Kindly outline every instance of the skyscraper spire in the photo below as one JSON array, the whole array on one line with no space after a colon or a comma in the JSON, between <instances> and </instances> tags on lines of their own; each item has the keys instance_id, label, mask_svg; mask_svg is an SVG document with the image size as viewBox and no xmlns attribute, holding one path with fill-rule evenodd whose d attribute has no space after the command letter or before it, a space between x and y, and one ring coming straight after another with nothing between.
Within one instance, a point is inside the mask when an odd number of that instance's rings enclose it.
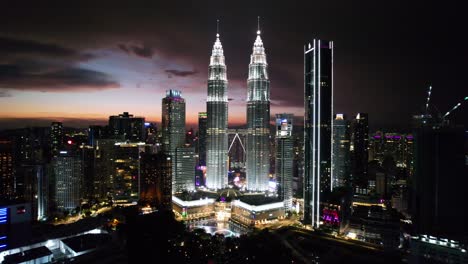
<instances>
[{"instance_id":1,"label":"skyscraper spire","mask_svg":"<svg viewBox=\"0 0 468 264\"><path fill-rule=\"evenodd\" d=\"M257 35L260 35L261 31L260 30L260 16L258 16L257 31Z\"/></svg>"},{"instance_id":2,"label":"skyscraper spire","mask_svg":"<svg viewBox=\"0 0 468 264\"><path fill-rule=\"evenodd\" d=\"M219 19L217 19L217 30L216 33L217 31L216 37L219 37Z\"/></svg>"}]
</instances>

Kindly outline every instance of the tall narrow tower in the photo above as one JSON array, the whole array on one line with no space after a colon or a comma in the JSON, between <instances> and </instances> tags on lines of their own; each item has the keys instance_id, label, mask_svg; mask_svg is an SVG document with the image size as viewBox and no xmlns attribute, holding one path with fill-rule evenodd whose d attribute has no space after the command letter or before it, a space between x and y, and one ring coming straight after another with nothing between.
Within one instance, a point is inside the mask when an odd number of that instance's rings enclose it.
<instances>
[{"instance_id":1,"label":"tall narrow tower","mask_svg":"<svg viewBox=\"0 0 468 264\"><path fill-rule=\"evenodd\" d=\"M270 93L265 50L260 35L260 29L258 29L256 39L254 44L249 66L249 73L247 83L248 87L247 108L247 162L246 167L247 189L254 191L268 191L269 171L270 166L269 161L269 132L270 110Z\"/></svg>"},{"instance_id":2,"label":"tall narrow tower","mask_svg":"<svg viewBox=\"0 0 468 264\"><path fill-rule=\"evenodd\" d=\"M333 91L333 42L315 39L310 43L305 46L304 56L305 104L304 131L305 154L304 179L304 223L309 224L316 228L319 227L322 215L321 202L326 201L328 195L331 191L331 171L332 135Z\"/></svg>"},{"instance_id":3,"label":"tall narrow tower","mask_svg":"<svg viewBox=\"0 0 468 264\"><path fill-rule=\"evenodd\" d=\"M227 185L227 173L228 143L227 129L228 121L228 111L227 82L225 59L222 46L219 38L219 34L217 33L210 60L209 69L207 108L207 118L206 161L207 168L206 175L206 186L211 189L220 189Z\"/></svg>"}]
</instances>

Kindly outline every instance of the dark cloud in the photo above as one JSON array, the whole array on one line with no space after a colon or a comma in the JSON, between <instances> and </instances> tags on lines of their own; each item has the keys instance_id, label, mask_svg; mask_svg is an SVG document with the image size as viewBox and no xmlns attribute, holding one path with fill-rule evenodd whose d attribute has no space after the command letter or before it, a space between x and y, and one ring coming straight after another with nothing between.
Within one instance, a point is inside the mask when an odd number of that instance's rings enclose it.
<instances>
[{"instance_id":1,"label":"dark cloud","mask_svg":"<svg viewBox=\"0 0 468 264\"><path fill-rule=\"evenodd\" d=\"M228 101L234 101L236 99L232 98L228 98Z\"/></svg>"},{"instance_id":2,"label":"dark cloud","mask_svg":"<svg viewBox=\"0 0 468 264\"><path fill-rule=\"evenodd\" d=\"M71 91L94 90L99 90L119 87L118 83L105 73L73 67L55 69L50 71L44 71L40 72L40 68L35 71L31 71L31 67L24 66L19 64L2 64L0 67L0 89L32 90L43 91L62 92Z\"/></svg>"},{"instance_id":3,"label":"dark cloud","mask_svg":"<svg viewBox=\"0 0 468 264\"><path fill-rule=\"evenodd\" d=\"M0 37L0 89L23 90L48 91L59 92L89 90L99 90L119 87L119 84L110 76L102 72L82 68L77 65L78 63L96 58L96 56L70 48L58 45L32 40ZM12 94L3 91L3 95Z\"/></svg>"},{"instance_id":4,"label":"dark cloud","mask_svg":"<svg viewBox=\"0 0 468 264\"><path fill-rule=\"evenodd\" d=\"M10 92L5 90L0 90L0 98L10 97L12 96Z\"/></svg>"},{"instance_id":5,"label":"dark cloud","mask_svg":"<svg viewBox=\"0 0 468 264\"><path fill-rule=\"evenodd\" d=\"M53 58L55 59L60 58L73 58L77 60L88 60L93 58L94 56L90 54L86 53L82 53L73 49L68 48L64 47L54 44L46 43L42 43L34 40L18 39L2 37L0 35L0 57L3 58L7 57L32 56L37 56Z\"/></svg>"},{"instance_id":6,"label":"dark cloud","mask_svg":"<svg viewBox=\"0 0 468 264\"><path fill-rule=\"evenodd\" d=\"M145 58L152 58L154 54L155 53L154 48L149 45L145 44L139 45L132 45L134 44L128 45L122 44L118 44L117 47L128 54L132 54Z\"/></svg>"},{"instance_id":7,"label":"dark cloud","mask_svg":"<svg viewBox=\"0 0 468 264\"><path fill-rule=\"evenodd\" d=\"M172 77L172 75L180 77L185 77L194 75L198 73L197 71L185 71L172 69L168 69L164 71L169 74L167 75L170 77Z\"/></svg>"}]
</instances>

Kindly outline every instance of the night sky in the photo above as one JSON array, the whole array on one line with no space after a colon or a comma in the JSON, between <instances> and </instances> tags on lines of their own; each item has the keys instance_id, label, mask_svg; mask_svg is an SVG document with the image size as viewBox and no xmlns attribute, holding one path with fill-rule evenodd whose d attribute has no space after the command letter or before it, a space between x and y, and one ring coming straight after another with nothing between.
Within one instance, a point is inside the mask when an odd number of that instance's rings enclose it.
<instances>
[{"instance_id":1,"label":"night sky","mask_svg":"<svg viewBox=\"0 0 468 264\"><path fill-rule=\"evenodd\" d=\"M180 89L187 103L187 124L196 126L197 112L205 111L206 105L208 63L216 32L216 19L220 19L220 33L228 71L229 125L245 124L246 84L248 65L257 27L257 16L261 17L262 38L267 52L271 92L271 113L289 112L303 116L303 45L314 38L334 40L335 85L335 112L352 116L359 112L368 112L371 128L398 129L408 127L411 115L421 110L425 104L427 87L433 85L433 102L443 114L467 95L468 44L466 40L468 17L461 6L444 2L444 6L424 2L408 4L404 1L277 1L227 1L132 1L133 4L120 4L116 1L80 1L80 6L72 6L68 2L62 7L45 5L37 8L29 5L12 6L12 0L0 7L0 129L33 125L47 125L51 121L63 121L65 126L85 127L91 124L105 123L108 116L126 111L159 123L161 116L161 100L167 89ZM468 125L468 102L453 113L451 120Z\"/></svg>"}]
</instances>

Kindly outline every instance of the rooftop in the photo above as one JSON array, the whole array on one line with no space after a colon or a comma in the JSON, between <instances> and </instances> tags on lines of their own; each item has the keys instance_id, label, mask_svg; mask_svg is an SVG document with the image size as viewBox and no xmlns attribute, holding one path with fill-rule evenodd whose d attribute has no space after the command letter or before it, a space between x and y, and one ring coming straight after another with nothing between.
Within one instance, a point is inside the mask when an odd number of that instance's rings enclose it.
<instances>
[{"instance_id":1,"label":"rooftop","mask_svg":"<svg viewBox=\"0 0 468 264\"><path fill-rule=\"evenodd\" d=\"M21 263L33 260L39 258L47 256L52 255L52 253L47 247L43 246L35 248L32 249L17 253L5 256L3 262L1 262L5 264L14 263Z\"/></svg>"}]
</instances>

